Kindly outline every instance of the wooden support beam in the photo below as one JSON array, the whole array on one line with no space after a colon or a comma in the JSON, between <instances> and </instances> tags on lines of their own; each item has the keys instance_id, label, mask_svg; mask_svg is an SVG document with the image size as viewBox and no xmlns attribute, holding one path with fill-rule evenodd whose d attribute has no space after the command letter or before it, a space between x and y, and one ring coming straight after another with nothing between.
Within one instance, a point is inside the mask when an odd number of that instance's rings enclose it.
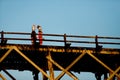
<instances>
[{"instance_id":1,"label":"wooden support beam","mask_svg":"<svg viewBox=\"0 0 120 80\"><path fill-rule=\"evenodd\" d=\"M7 70L3 69L3 70L12 80L16 80Z\"/></svg>"},{"instance_id":2,"label":"wooden support beam","mask_svg":"<svg viewBox=\"0 0 120 80\"><path fill-rule=\"evenodd\" d=\"M75 80L78 80L77 77L76 77L66 70L56 62L48 57L46 58L49 60L56 66L60 69L71 77ZM59 80L61 77L57 79L54 80Z\"/></svg>"},{"instance_id":3,"label":"wooden support beam","mask_svg":"<svg viewBox=\"0 0 120 80\"><path fill-rule=\"evenodd\" d=\"M52 62L49 60L48 61L48 67L50 75L51 80L54 80L54 71ZM47 57L50 59L53 59L51 58L51 54L48 48L48 53Z\"/></svg>"},{"instance_id":4,"label":"wooden support beam","mask_svg":"<svg viewBox=\"0 0 120 80\"><path fill-rule=\"evenodd\" d=\"M32 45L23 44L25 45L19 44L10 44L12 45L8 44L4 46L1 46L0 44L0 49L4 49L2 50L6 49L10 49L10 47L14 47L15 46L20 50L26 50L24 51L34 50L34 47L30 46ZM64 46L43 46L42 44L42 47L39 47L39 51L44 52L48 51L48 47L49 47L50 51L53 52L58 52L62 53L65 52L65 47ZM81 53L85 48L88 52L88 50L92 52L90 53L95 53L95 48L85 47L69 47L71 48L67 48L67 53ZM102 48L102 50L98 53L101 54L118 54L119 56L120 52L120 49L106 48Z\"/></svg>"},{"instance_id":5,"label":"wooden support beam","mask_svg":"<svg viewBox=\"0 0 120 80\"><path fill-rule=\"evenodd\" d=\"M120 71L120 65L114 72L110 74L109 78L106 80L112 80L112 78L113 78L115 74L117 74L118 71ZM118 80L120 79L118 76Z\"/></svg>"},{"instance_id":6,"label":"wooden support beam","mask_svg":"<svg viewBox=\"0 0 120 80\"><path fill-rule=\"evenodd\" d=\"M48 80L48 78L43 74L42 73L43 80ZM46 68L42 68L45 73L47 73Z\"/></svg>"},{"instance_id":7,"label":"wooden support beam","mask_svg":"<svg viewBox=\"0 0 120 80\"><path fill-rule=\"evenodd\" d=\"M0 59L0 63L9 55L12 50L14 50L27 61L39 71L43 74L48 78L51 79L44 71L31 60L20 51L17 47L13 46L14 47L7 48L9 49Z\"/></svg>"},{"instance_id":8,"label":"wooden support beam","mask_svg":"<svg viewBox=\"0 0 120 80\"><path fill-rule=\"evenodd\" d=\"M108 70L113 73L114 71L104 63L95 56L89 51L88 50L87 54L97 61L99 63ZM119 79L120 77L120 75L116 74L115 74Z\"/></svg>"},{"instance_id":9,"label":"wooden support beam","mask_svg":"<svg viewBox=\"0 0 120 80\"><path fill-rule=\"evenodd\" d=\"M10 47L8 51L0 58L0 63L7 57L14 48L12 47Z\"/></svg>"},{"instance_id":10,"label":"wooden support beam","mask_svg":"<svg viewBox=\"0 0 120 80\"><path fill-rule=\"evenodd\" d=\"M55 80L56 80L60 79L65 73L66 70L67 71L77 62L86 54L86 50L83 50L83 53L76 58L65 70L65 71L64 71L59 75L58 76Z\"/></svg>"},{"instance_id":11,"label":"wooden support beam","mask_svg":"<svg viewBox=\"0 0 120 80\"><path fill-rule=\"evenodd\" d=\"M48 75L38 66L31 60L26 56L16 47L13 49L15 50L26 60L31 64L33 65L31 66L33 66L39 71L43 74L48 78L51 79L49 75Z\"/></svg>"},{"instance_id":12,"label":"wooden support beam","mask_svg":"<svg viewBox=\"0 0 120 80\"><path fill-rule=\"evenodd\" d=\"M114 76L109 80L116 80L114 79L115 77ZM109 72L109 76L113 75L112 74L112 72Z\"/></svg>"},{"instance_id":13,"label":"wooden support beam","mask_svg":"<svg viewBox=\"0 0 120 80\"><path fill-rule=\"evenodd\" d=\"M6 78L1 74L0 73L0 78L2 78L2 80L6 80Z\"/></svg>"}]
</instances>

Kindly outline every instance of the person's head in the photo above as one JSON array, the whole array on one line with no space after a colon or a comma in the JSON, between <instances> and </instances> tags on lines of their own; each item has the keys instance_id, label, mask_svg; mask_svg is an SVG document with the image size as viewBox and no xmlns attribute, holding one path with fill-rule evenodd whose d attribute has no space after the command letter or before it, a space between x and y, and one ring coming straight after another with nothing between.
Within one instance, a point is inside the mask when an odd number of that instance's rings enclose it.
<instances>
[{"instance_id":1,"label":"person's head","mask_svg":"<svg viewBox=\"0 0 120 80\"><path fill-rule=\"evenodd\" d=\"M35 31L36 27L34 24L32 27L32 31Z\"/></svg>"},{"instance_id":2,"label":"person's head","mask_svg":"<svg viewBox=\"0 0 120 80\"><path fill-rule=\"evenodd\" d=\"M38 24L37 29L40 31L42 31L42 27L39 25Z\"/></svg>"}]
</instances>

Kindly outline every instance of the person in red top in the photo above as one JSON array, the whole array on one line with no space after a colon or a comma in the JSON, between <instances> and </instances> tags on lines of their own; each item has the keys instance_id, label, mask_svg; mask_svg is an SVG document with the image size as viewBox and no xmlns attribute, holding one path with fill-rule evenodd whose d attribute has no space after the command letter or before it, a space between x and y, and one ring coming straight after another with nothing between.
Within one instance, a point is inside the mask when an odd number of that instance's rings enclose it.
<instances>
[{"instance_id":1,"label":"person in red top","mask_svg":"<svg viewBox=\"0 0 120 80\"><path fill-rule=\"evenodd\" d=\"M41 46L43 42L42 39L43 39L42 36L42 27L38 25L37 27L38 31L38 35L39 43Z\"/></svg>"}]
</instances>

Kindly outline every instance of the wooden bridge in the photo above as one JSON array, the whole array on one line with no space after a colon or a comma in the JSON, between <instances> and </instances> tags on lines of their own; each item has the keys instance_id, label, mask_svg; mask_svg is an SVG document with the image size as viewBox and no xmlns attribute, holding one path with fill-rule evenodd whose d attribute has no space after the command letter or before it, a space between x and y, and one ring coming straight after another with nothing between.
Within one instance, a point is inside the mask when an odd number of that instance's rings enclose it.
<instances>
[{"instance_id":1,"label":"wooden bridge","mask_svg":"<svg viewBox=\"0 0 120 80\"><path fill-rule=\"evenodd\" d=\"M4 31L0 32L1 36L0 41L1 39L0 48L0 71L4 71L7 75L14 80L17 80L6 70L10 70L10 69L23 71L24 70L28 70L33 72L33 76L34 80L38 80L38 74L40 71L43 75L43 80L60 80L64 75L65 74L69 75L73 80L78 80L78 78L71 72L91 72L95 73L95 76L97 80L101 80L101 75L104 74L104 80L116 80L114 79L120 80L120 37L113 37L93 36L84 36L74 35L70 35L62 34L64 35L58 34L42 34L44 38L43 39L43 45L38 45L38 44L34 46L31 44L31 36L30 38L31 33L15 32L2 32ZM56 78L54 75L54 71L62 71ZM0 75L1 79L6 80L6 78L0 72ZM49 70L49 74L45 72ZM107 76L108 72L111 75Z\"/></svg>"}]
</instances>

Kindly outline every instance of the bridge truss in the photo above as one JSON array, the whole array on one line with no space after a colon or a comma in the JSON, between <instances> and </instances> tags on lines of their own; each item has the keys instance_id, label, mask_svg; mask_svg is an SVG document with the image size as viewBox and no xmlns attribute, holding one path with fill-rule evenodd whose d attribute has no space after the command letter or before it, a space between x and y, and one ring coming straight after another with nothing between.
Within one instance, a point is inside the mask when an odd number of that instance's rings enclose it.
<instances>
[{"instance_id":1,"label":"bridge truss","mask_svg":"<svg viewBox=\"0 0 120 80\"><path fill-rule=\"evenodd\" d=\"M7 69L22 70L29 70L33 72L34 74L34 80L38 80L38 74L40 71L43 75L43 80L48 80L46 79L53 80L58 80L62 78L65 74L69 75L73 80L78 80L78 78L70 71L79 72L83 71L86 72L92 72L96 74L96 79L99 80L100 80L101 75L104 74L110 73L110 76L105 77L104 79L111 80L113 80L115 76L118 80L120 79L120 73L119 75L120 69L120 48L104 48L100 45L98 44L120 45L120 37L109 37L89 36L81 36L69 35L63 34L65 35L53 34L43 34L43 36L49 36L58 37L62 37L63 39L64 40L43 39L43 41L58 42L60 42L64 44L64 46L49 45L45 45L39 46L41 45L36 45L36 47L31 44L19 44L7 43L7 41L12 40L17 41L15 40L25 41L29 41L32 39L28 38L13 38L5 37L5 34L20 35L30 35L30 33L6 32L0 32L1 33L1 37L0 54L0 70L2 70L7 74L14 80L16 79L8 72L7 73ZM91 38L95 40L93 41L84 41L68 40L68 37L83 38ZM72 43L80 43L91 44L95 44L95 47L86 47L76 46L72 46ZM98 40L99 38L112 40L113 39L118 40L115 42L99 42ZM54 75L54 71L55 71L58 70L62 71L56 78ZM0 76L3 80L7 80L6 79L1 73ZM46 73L46 71L49 71L49 74Z\"/></svg>"}]
</instances>

